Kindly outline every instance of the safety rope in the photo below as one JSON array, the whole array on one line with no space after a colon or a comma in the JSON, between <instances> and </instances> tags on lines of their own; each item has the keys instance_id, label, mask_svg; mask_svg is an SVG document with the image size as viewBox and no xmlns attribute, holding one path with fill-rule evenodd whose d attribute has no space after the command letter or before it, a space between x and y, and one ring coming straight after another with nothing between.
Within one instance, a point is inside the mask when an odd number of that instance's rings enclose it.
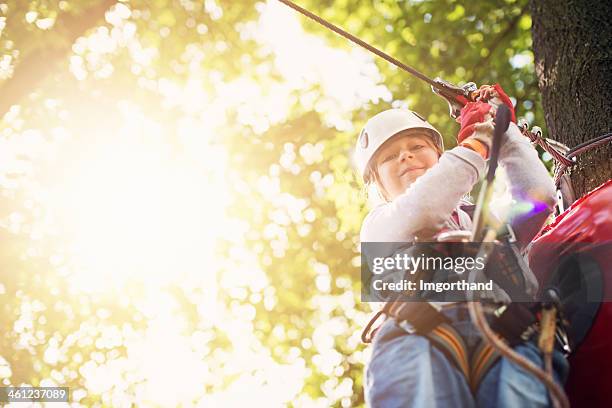
<instances>
[{"instance_id":1,"label":"safety rope","mask_svg":"<svg viewBox=\"0 0 612 408\"><path fill-rule=\"evenodd\" d=\"M552 140L545 138L542 135L541 129L538 127L533 127L532 130L528 130L528 126L526 122L524 122L519 125L520 129L523 134L530 139L532 143L540 145L543 149L547 152L558 162L566 166L571 166L575 163L572 160L567 158L564 153L565 153L569 150L566 146L559 143L555 143L559 148L563 148L565 152L561 152L551 144Z\"/></svg>"},{"instance_id":2,"label":"safety rope","mask_svg":"<svg viewBox=\"0 0 612 408\"><path fill-rule=\"evenodd\" d=\"M577 163L577 157L588 151L596 148L612 141L612 133L608 133L589 140L578 145L571 149L557 141L543 137L541 131L537 126L529 130L527 124L525 123L519 125L522 134L530 139L532 143L537 144L543 148L547 152L556 160L554 172L554 183L558 186L561 178L567 169L573 166Z\"/></svg>"},{"instance_id":3,"label":"safety rope","mask_svg":"<svg viewBox=\"0 0 612 408\"><path fill-rule=\"evenodd\" d=\"M493 182L503 135L508 128L511 118L509 108L505 105L501 105L498 109L495 116L495 125L489 162L489 169L479 196L474 216L472 235L472 242L482 242L477 257L482 256L486 259L490 259L492 247L485 243L495 241L497 234L496 228L492 228L488 217L490 200L493 189ZM549 391L555 408L569 408L569 402L562 387L556 383L551 373L545 371L514 350L500 338L498 334L493 331L487 320L481 303L473 297L473 293L468 290L468 309L472 321L486 341L503 356L509 360L533 375L543 383ZM470 284L475 281L476 276L473 269L468 276Z\"/></svg>"},{"instance_id":4,"label":"safety rope","mask_svg":"<svg viewBox=\"0 0 612 408\"><path fill-rule=\"evenodd\" d=\"M577 146L570 150L564 145L551 139L544 138L540 129L535 127L530 131L526 124L519 125L522 133L529 138L531 142L540 146L556 160L555 173L555 185L558 185L561 178L567 169L576 164L575 158L581 154L587 151L602 145L612 140L612 134L609 133L588 141ZM432 79L415 69L407 65L367 43L317 15L301 7L290 0L278 0L278 1L336 33L354 43L364 48L382 58L395 66L428 83L435 89L443 92L448 90L450 84L445 84L438 79ZM558 151L561 147L565 152ZM470 96L469 91L466 95Z\"/></svg>"},{"instance_id":5,"label":"safety rope","mask_svg":"<svg viewBox=\"0 0 612 408\"><path fill-rule=\"evenodd\" d=\"M534 375L547 386L550 392L555 406L559 406L564 408L569 407L569 402L563 390L554 380L551 373L544 371L510 348L501 341L491 329L486 320L481 304L477 302L468 302L470 314L472 319L485 339L504 356ZM451 100L444 95L444 91L451 88L457 95L457 91L463 90L467 100L471 100L471 92L468 88L462 89L455 87L450 84L446 86L438 81L431 79L415 69L406 65L385 53L309 11L299 6L290 0L277 0L289 7L354 43L377 55L392 64L431 85L433 89L441 91L440 95L447 98L450 104ZM570 150L565 155L552 145L560 147L558 143L553 143L542 137L541 131L529 131L526 125L521 125L521 130L533 143L537 143L557 161L555 181L558 184L557 173L559 179L567 168L575 164L575 157L589 150L608 142L612 138L612 134L607 134L581 144ZM381 310L370 323L366 329L370 328L374 321L385 313ZM483 240L489 242L488 235L496 233L490 229ZM480 231L476 228L473 232L473 236L480 235ZM499 134L496 141L498 146L501 136ZM484 229L484 223L480 222L480 229ZM451 116L453 116L453 109L451 105ZM489 174L494 175L494 168ZM479 209L482 213L482 202ZM509 113L506 118L509 122Z\"/></svg>"},{"instance_id":6,"label":"safety rope","mask_svg":"<svg viewBox=\"0 0 612 408\"><path fill-rule=\"evenodd\" d=\"M490 327L486 319L481 302L473 301L475 302L468 302L468 309L472 320L483 336L505 357L525 370L537 377L549 390L555 407L566 408L570 407L569 401L562 387L557 384L552 375L543 370L508 346Z\"/></svg>"},{"instance_id":7,"label":"safety rope","mask_svg":"<svg viewBox=\"0 0 612 408\"><path fill-rule=\"evenodd\" d=\"M612 141L612 133L608 133L595 138L590 140L586 142L580 144L569 150L566 155L566 158L572 160L572 164L568 166L561 162L555 169L554 180L556 185L558 185L561 178L565 172L568 168L575 164L575 158L584 153L588 151L596 148Z\"/></svg>"},{"instance_id":8,"label":"safety rope","mask_svg":"<svg viewBox=\"0 0 612 408\"><path fill-rule=\"evenodd\" d=\"M413 68L407 65L374 47L353 35L338 27L315 14L303 8L289 0L277 0L318 23L331 30L352 42L360 46L377 55L392 64L401 69L426 82L437 89L443 88L439 83Z\"/></svg>"}]
</instances>

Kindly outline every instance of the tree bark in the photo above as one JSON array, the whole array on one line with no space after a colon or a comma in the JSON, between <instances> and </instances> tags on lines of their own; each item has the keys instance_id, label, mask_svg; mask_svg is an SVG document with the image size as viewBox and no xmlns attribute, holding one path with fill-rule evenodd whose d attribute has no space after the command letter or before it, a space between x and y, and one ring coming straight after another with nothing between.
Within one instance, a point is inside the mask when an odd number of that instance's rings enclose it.
<instances>
[{"instance_id":1,"label":"tree bark","mask_svg":"<svg viewBox=\"0 0 612 408\"><path fill-rule=\"evenodd\" d=\"M588 140L612 131L612 25L609 20L612 13L612 1L531 0L532 30L535 65L549 137L564 143L570 148ZM610 143L581 155L576 166L569 170L571 179L577 198L606 181L612 176L612 157Z\"/></svg>"},{"instance_id":2,"label":"tree bark","mask_svg":"<svg viewBox=\"0 0 612 408\"><path fill-rule=\"evenodd\" d=\"M0 117L1 119L11 106L19 102L22 98L35 89L45 78L51 74L70 52L73 42L103 18L105 13L118 0L103 0L76 16L65 14L56 21L54 31L60 34L65 41L58 44L45 44L26 55L17 65L11 78L0 85Z\"/></svg>"}]
</instances>

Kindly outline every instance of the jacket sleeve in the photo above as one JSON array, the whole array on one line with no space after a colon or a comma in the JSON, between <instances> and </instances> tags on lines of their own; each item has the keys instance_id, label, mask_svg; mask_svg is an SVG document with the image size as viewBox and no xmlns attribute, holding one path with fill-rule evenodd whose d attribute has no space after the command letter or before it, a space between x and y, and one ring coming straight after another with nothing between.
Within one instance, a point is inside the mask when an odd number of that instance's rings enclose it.
<instances>
[{"instance_id":1,"label":"jacket sleeve","mask_svg":"<svg viewBox=\"0 0 612 408\"><path fill-rule=\"evenodd\" d=\"M457 205L462 196L471 191L472 187L479 179L484 169L485 163L482 157L477 153L467 148L459 146L442 154L438 163L409 186L407 190L391 202L382 204L376 207L368 214L363 223L360 236L362 242L409 242L414 241L416 235L425 230L434 230L440 228L446 219Z\"/></svg>"},{"instance_id":2,"label":"jacket sleeve","mask_svg":"<svg viewBox=\"0 0 612 408\"><path fill-rule=\"evenodd\" d=\"M527 138L522 135L516 124L510 122L510 127L505 134L506 139L500 150L500 165L504 167L508 177L509 187L513 200L510 223L516 235L519 246L522 250L539 231L550 214L555 204L555 189L553 181L546 168L539 158L536 150L531 145Z\"/></svg>"}]
</instances>

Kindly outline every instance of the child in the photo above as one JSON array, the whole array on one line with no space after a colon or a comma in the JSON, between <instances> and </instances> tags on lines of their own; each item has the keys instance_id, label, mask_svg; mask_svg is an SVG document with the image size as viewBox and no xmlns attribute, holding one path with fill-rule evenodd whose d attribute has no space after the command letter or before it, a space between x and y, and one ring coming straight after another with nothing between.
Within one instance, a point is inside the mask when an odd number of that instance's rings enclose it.
<instances>
[{"instance_id":1,"label":"child","mask_svg":"<svg viewBox=\"0 0 612 408\"><path fill-rule=\"evenodd\" d=\"M453 230L472 230L472 219L463 208L464 198L483 173L491 144L495 111L502 102L508 105L515 120L512 104L499 85L482 87L477 92L477 102L467 104L462 111L458 146L443 153L443 138L436 129L417 114L408 110L392 109L377 114L368 121L358 139L355 158L364 182L375 185L385 202L372 209L363 222L360 237L362 242L412 242L433 237L439 232ZM547 389L531 375L504 358L497 360L478 382L477 390L470 389L470 380L429 337L407 330L393 319L387 319L375 333L371 358L365 373L365 398L368 405L374 407L460 407L487 406L493 407L550 406ZM505 135L499 158L500 166L505 169L513 199L520 203L529 203L530 210L513 217L510 222L516 236L518 248L523 249L540 229L553 208L555 192L551 178L527 139L522 136L515 123L511 123ZM436 304L463 342L468 354L473 355L482 343L480 334L469 319L465 303ZM542 361L538 348L531 340L513 346L514 350L541 367ZM557 381L566 377L568 367L565 358L556 350L553 359ZM528 270L524 279L533 292L537 283Z\"/></svg>"}]
</instances>

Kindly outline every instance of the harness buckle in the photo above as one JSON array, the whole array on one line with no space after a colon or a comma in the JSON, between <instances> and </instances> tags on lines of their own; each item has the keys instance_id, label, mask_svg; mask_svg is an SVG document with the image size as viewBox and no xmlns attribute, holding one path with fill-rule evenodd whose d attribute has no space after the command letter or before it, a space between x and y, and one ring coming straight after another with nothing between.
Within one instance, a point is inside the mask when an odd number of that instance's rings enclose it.
<instances>
[{"instance_id":1,"label":"harness buckle","mask_svg":"<svg viewBox=\"0 0 612 408\"><path fill-rule=\"evenodd\" d=\"M400 321L396 321L397 326L404 330L406 333L411 334L416 334L417 331L416 330L407 320L404 320Z\"/></svg>"},{"instance_id":2,"label":"harness buckle","mask_svg":"<svg viewBox=\"0 0 612 408\"><path fill-rule=\"evenodd\" d=\"M441 306L427 302L403 302L395 314L395 321L398 326L410 334L420 334L424 335L429 333L440 324L451 322L445 315L441 313Z\"/></svg>"},{"instance_id":3,"label":"harness buckle","mask_svg":"<svg viewBox=\"0 0 612 408\"><path fill-rule=\"evenodd\" d=\"M572 350L570 341L564 328L560 327L560 325L558 325L556 329L555 335L556 339L560 345L561 345L564 356L567 357L571 354Z\"/></svg>"}]
</instances>

